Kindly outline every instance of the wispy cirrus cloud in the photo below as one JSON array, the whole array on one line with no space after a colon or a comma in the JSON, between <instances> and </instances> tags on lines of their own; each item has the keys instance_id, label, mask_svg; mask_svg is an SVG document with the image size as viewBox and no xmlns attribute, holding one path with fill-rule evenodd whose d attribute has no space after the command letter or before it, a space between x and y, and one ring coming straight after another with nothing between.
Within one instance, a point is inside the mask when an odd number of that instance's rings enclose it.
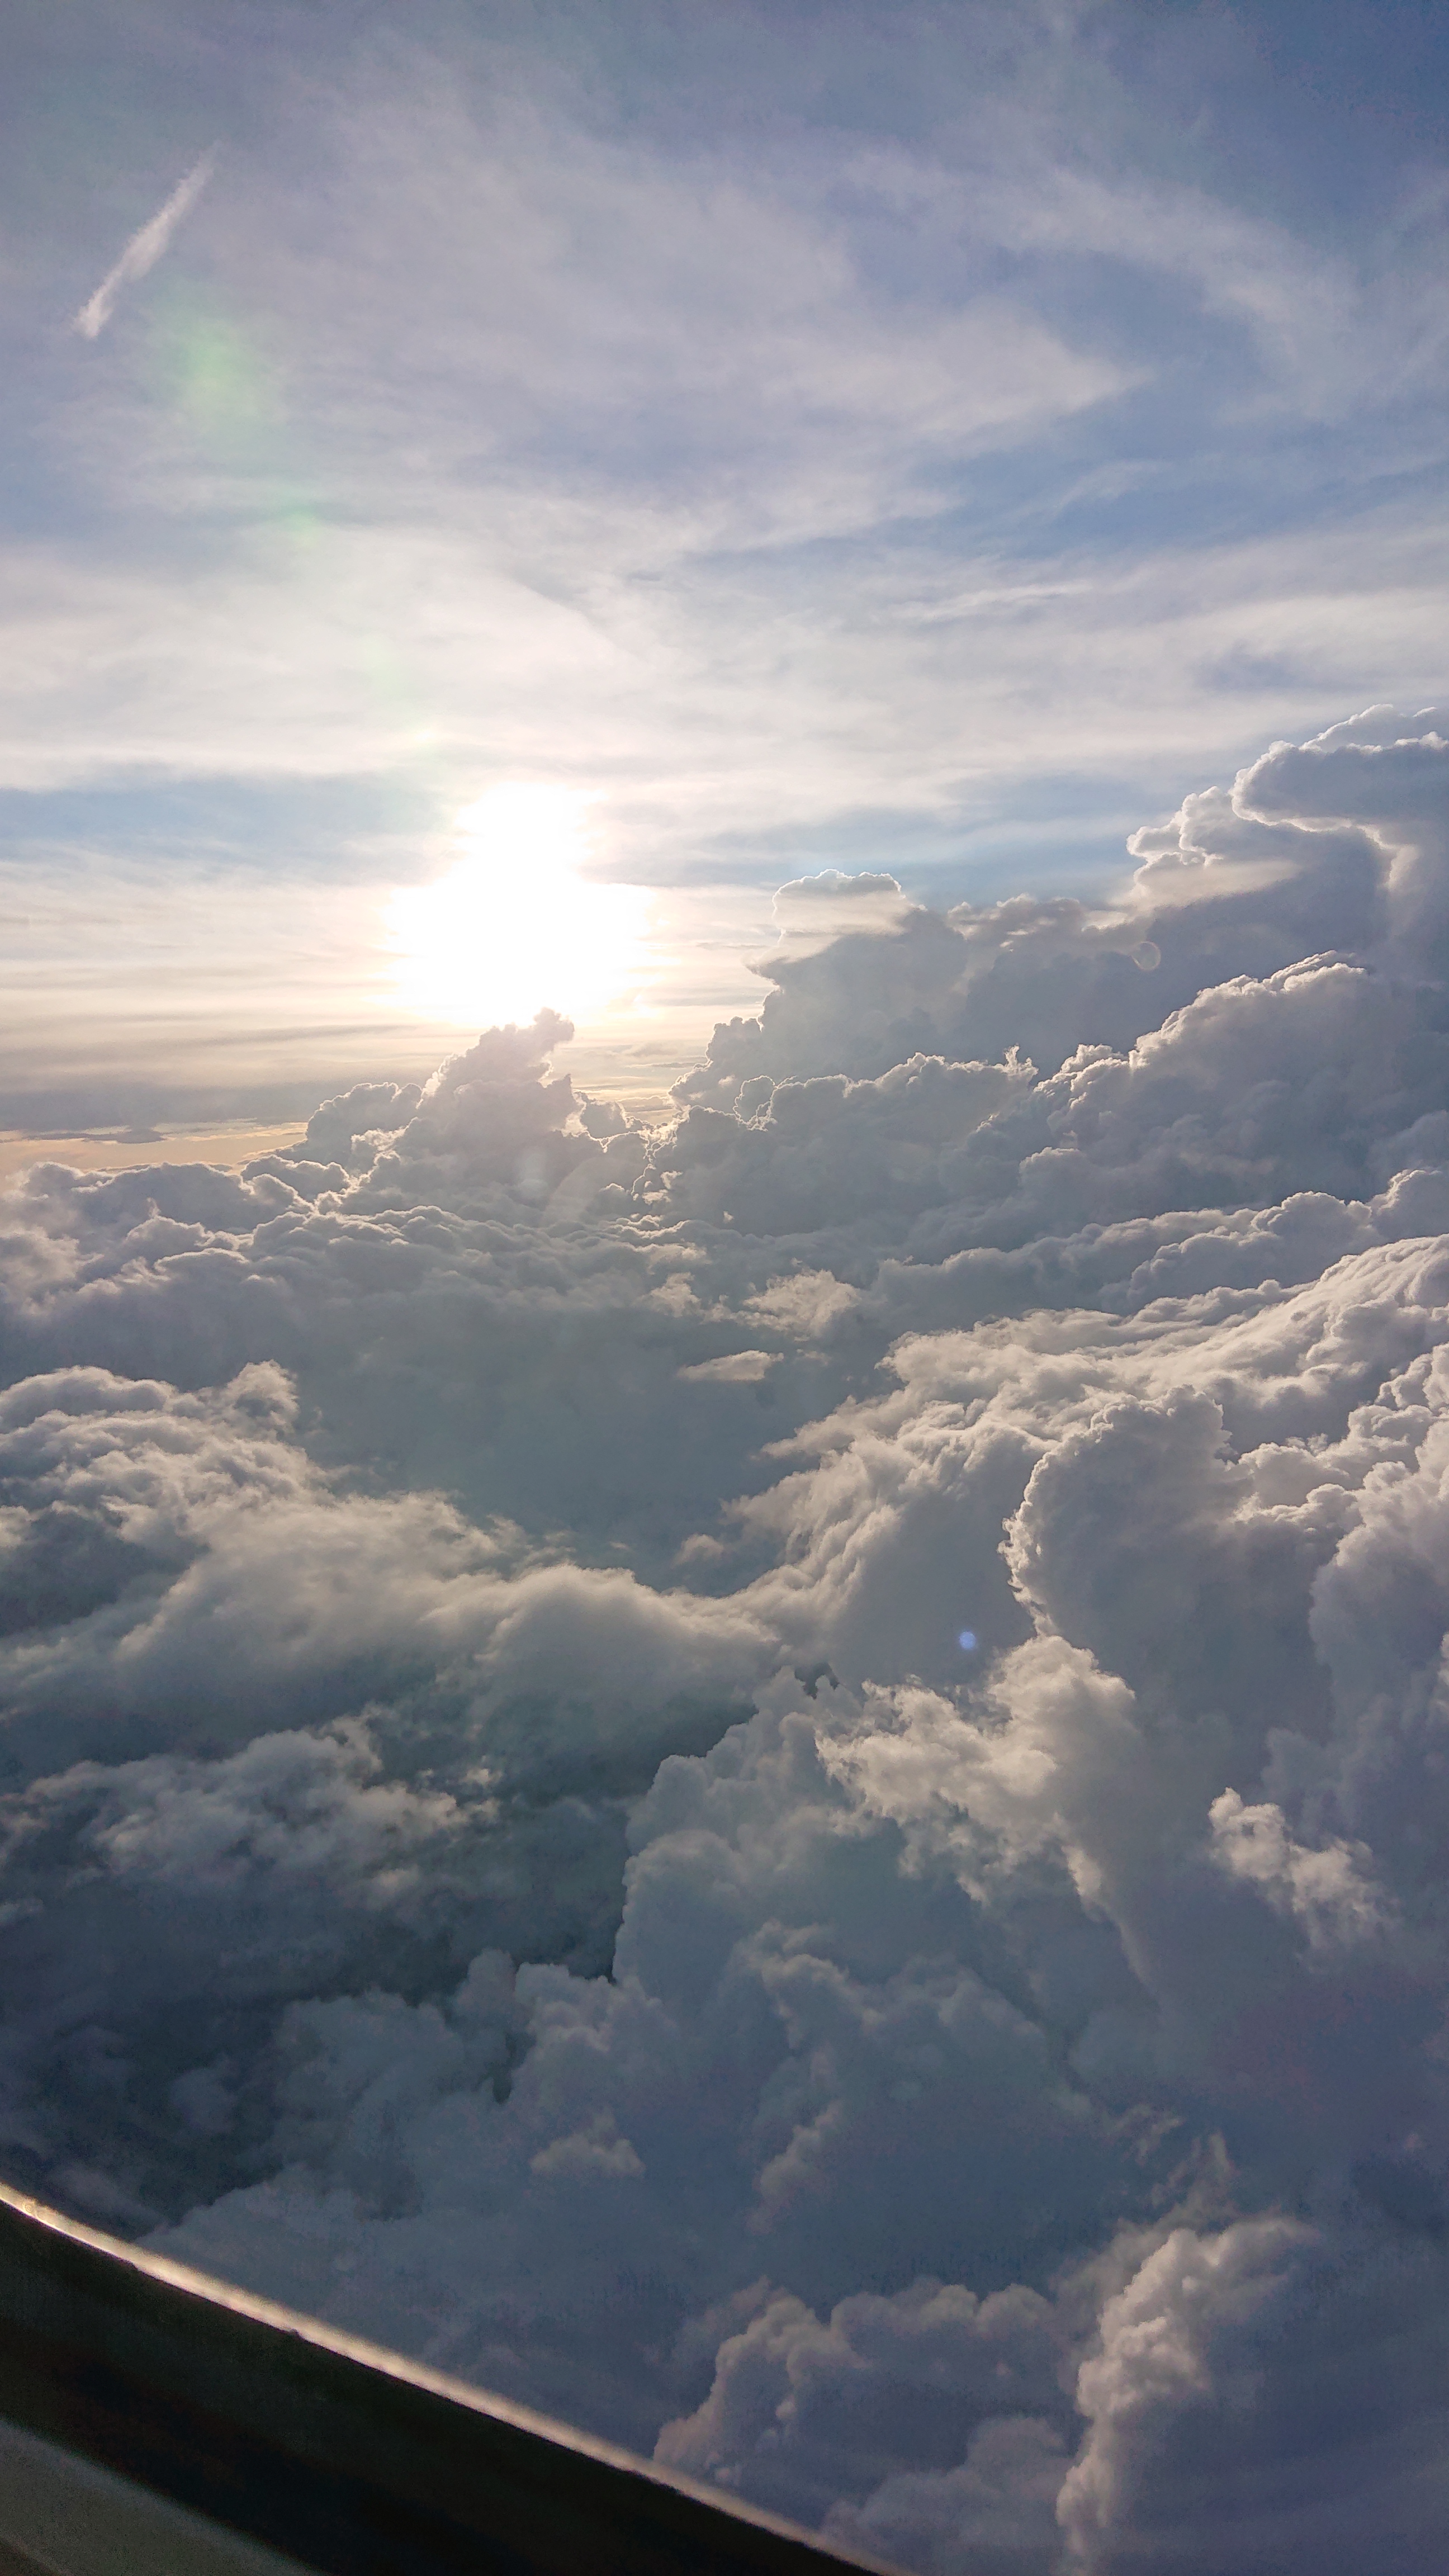
<instances>
[{"instance_id":1,"label":"wispy cirrus cloud","mask_svg":"<svg viewBox=\"0 0 1449 2576\"><path fill-rule=\"evenodd\" d=\"M90 340L97 339L111 318L122 288L145 277L167 250L178 227L201 196L212 175L216 160L215 147L203 154L179 183L156 214L133 235L115 264L74 318L73 329Z\"/></svg>"}]
</instances>

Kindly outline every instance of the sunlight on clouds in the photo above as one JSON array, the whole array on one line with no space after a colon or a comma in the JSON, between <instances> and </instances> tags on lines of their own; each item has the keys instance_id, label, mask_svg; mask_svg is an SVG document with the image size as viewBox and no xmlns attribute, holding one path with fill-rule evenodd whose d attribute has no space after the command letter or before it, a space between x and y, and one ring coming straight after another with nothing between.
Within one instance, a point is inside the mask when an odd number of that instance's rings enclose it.
<instances>
[{"instance_id":1,"label":"sunlight on clouds","mask_svg":"<svg viewBox=\"0 0 1449 2576\"><path fill-rule=\"evenodd\" d=\"M400 889L384 913L397 962L397 996L411 1009L438 1020L484 1025L528 1020L543 1006L589 1015L635 1003L637 988L647 977L647 896L642 888L594 883L585 876L587 797L579 791L537 784L508 784L493 788L457 814L455 829L463 853L445 875L425 887Z\"/></svg>"}]
</instances>

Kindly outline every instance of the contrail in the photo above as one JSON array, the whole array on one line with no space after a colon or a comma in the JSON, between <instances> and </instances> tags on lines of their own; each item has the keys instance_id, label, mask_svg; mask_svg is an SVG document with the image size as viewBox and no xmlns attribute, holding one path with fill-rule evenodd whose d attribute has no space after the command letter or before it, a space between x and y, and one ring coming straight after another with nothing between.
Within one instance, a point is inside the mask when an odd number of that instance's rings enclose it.
<instances>
[{"instance_id":1,"label":"contrail","mask_svg":"<svg viewBox=\"0 0 1449 2576\"><path fill-rule=\"evenodd\" d=\"M216 152L213 146L190 169L157 213L134 234L110 272L75 316L73 328L88 339L97 338L109 320L122 287L145 276L166 250L177 228L202 193L214 169Z\"/></svg>"}]
</instances>

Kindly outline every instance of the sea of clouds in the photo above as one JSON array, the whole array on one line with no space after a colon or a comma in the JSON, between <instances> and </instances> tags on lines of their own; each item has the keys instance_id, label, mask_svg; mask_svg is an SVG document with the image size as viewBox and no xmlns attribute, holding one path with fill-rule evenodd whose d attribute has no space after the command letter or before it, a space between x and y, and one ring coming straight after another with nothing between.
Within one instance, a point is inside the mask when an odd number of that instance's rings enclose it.
<instances>
[{"instance_id":1,"label":"sea of clouds","mask_svg":"<svg viewBox=\"0 0 1449 2576\"><path fill-rule=\"evenodd\" d=\"M1132 900L923 909L884 878L819 877L786 889L763 1011L720 1028L668 1127L642 1130L550 1068L567 1024L490 1031L421 1090L374 1082L322 1106L302 1142L247 1169L37 1170L0 1205L3 2170L87 2216L625 2442L929 2576L1146 2568L1203 2576L1419 2576L1449 2543L1449 1685L1449 748L1432 714L1378 709L1258 763L1136 838Z\"/></svg>"}]
</instances>

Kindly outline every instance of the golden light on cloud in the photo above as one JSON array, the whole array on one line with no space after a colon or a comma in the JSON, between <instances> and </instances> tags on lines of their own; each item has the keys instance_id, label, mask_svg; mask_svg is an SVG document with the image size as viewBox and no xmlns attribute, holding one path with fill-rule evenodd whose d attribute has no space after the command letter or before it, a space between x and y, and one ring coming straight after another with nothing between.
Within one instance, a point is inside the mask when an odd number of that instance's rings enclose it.
<instances>
[{"instance_id":1,"label":"golden light on cloud","mask_svg":"<svg viewBox=\"0 0 1449 2576\"><path fill-rule=\"evenodd\" d=\"M594 882L586 876L588 798L579 791L539 784L504 784L491 789L459 813L454 826L462 853L448 872L427 886L398 890L386 908L387 928L395 956L397 997L421 1016L476 1027L529 1020L545 1005L577 1018L594 1018L632 1003L646 971L647 895L642 888Z\"/></svg>"}]
</instances>

